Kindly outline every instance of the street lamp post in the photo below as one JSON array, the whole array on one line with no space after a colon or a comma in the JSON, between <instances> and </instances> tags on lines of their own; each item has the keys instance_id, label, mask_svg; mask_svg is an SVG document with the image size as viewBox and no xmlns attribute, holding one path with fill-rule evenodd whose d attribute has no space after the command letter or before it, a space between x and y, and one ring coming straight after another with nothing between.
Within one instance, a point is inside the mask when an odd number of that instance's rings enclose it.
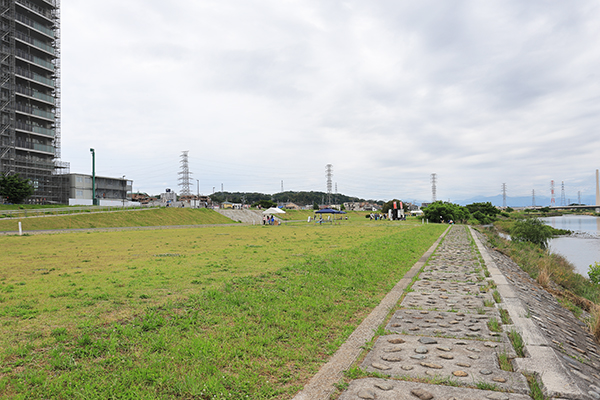
<instances>
[{"instance_id":1,"label":"street lamp post","mask_svg":"<svg viewBox=\"0 0 600 400\"><path fill-rule=\"evenodd\" d=\"M98 205L98 201L96 197L95 178L95 151L93 148L89 148L92 155L92 201L93 199L92 205Z\"/></svg>"}]
</instances>

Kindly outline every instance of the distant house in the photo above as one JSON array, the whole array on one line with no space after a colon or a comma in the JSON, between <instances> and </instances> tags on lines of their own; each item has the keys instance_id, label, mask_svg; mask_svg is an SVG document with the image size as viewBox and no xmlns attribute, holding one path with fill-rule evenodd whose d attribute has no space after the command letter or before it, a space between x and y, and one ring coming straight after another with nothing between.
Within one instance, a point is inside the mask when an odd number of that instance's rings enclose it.
<instances>
[{"instance_id":1,"label":"distant house","mask_svg":"<svg viewBox=\"0 0 600 400\"><path fill-rule=\"evenodd\" d=\"M230 202L226 201L222 203L221 204L221 208L224 209L232 209L234 208L234 204Z\"/></svg>"},{"instance_id":2,"label":"distant house","mask_svg":"<svg viewBox=\"0 0 600 400\"><path fill-rule=\"evenodd\" d=\"M302 209L302 207L294 203L290 202L284 205L284 208L292 210L298 210Z\"/></svg>"},{"instance_id":3,"label":"distant house","mask_svg":"<svg viewBox=\"0 0 600 400\"><path fill-rule=\"evenodd\" d=\"M344 208L345 206L346 210L353 211L376 211L381 209L381 206L375 203L365 202L346 202L348 203L344 203Z\"/></svg>"}]
</instances>

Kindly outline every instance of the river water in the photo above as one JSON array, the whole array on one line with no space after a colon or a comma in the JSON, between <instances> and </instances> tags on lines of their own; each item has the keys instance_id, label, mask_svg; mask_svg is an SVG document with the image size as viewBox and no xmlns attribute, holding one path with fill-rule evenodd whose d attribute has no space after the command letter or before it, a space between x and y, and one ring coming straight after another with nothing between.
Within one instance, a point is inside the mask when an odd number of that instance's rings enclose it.
<instances>
[{"instance_id":1,"label":"river water","mask_svg":"<svg viewBox=\"0 0 600 400\"><path fill-rule=\"evenodd\" d=\"M566 215L558 217L554 217L540 218L547 224L558 229L566 229L575 232L575 234L567 237L562 237L551 239L549 243L549 248L552 253L558 253L564 256L568 260L575 265L577 272L587 278L589 265L597 261L600 262L600 218L592 216L580 215Z\"/></svg>"}]
</instances>

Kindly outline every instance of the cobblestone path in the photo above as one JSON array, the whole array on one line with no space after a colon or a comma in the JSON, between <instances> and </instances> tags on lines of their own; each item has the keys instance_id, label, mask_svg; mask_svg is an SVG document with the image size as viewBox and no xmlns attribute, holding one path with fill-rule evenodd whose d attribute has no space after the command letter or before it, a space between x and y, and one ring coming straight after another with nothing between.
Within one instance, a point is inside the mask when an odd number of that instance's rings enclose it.
<instances>
[{"instance_id":1,"label":"cobblestone path","mask_svg":"<svg viewBox=\"0 0 600 400\"><path fill-rule=\"evenodd\" d=\"M370 399L410 399L414 400L449 399L488 399L493 400L530 399L531 390L524 373L535 375L549 397L600 400L600 359L598 346L585 331L581 323L557 303L552 296L541 289L509 259L499 254L490 255L475 232L465 226L454 226L447 234L387 323L386 334L377 338L359 366L365 371L390 378L367 378L354 380L340 396L339 400ZM525 354L519 357L508 336L517 333L523 340Z\"/></svg>"}]
</instances>

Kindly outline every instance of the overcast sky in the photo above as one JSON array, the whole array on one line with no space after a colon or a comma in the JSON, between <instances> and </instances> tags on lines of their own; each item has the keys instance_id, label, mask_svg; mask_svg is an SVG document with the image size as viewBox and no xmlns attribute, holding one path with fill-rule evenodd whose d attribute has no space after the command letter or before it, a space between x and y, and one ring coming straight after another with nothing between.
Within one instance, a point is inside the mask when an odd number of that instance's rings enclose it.
<instances>
[{"instance_id":1,"label":"overcast sky","mask_svg":"<svg viewBox=\"0 0 600 400\"><path fill-rule=\"evenodd\" d=\"M61 4L62 80L62 159L71 163L71 172L91 173L90 147L96 149L96 174L133 179L134 190L157 194L170 187L178 191L181 152L188 149L194 194L200 180L200 192L231 191L281 192L281 181L286 191L326 191L325 165L333 164L333 182L340 194L377 199L431 200L431 173L437 173L437 199L454 201L477 195L498 196L505 182L508 196L550 196L550 180L555 180L559 199L562 180L569 198L595 193L595 170L600 167L600 7L597 1L528 1L269 0L63 0Z\"/></svg>"}]
</instances>

